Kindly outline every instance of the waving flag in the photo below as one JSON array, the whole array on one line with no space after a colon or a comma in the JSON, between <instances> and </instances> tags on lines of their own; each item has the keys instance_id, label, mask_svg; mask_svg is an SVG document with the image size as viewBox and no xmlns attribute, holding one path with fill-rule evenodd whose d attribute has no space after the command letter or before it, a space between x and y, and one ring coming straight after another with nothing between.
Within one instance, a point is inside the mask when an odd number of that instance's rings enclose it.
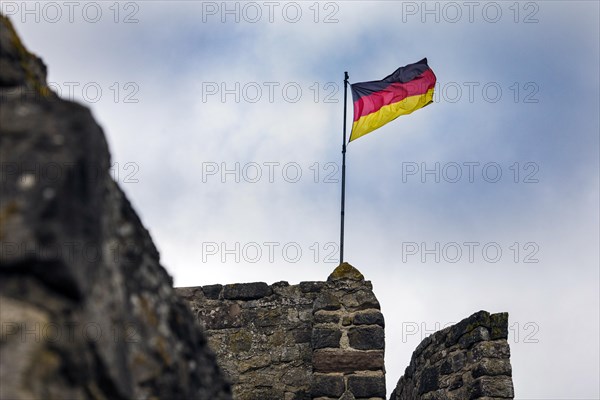
<instances>
[{"instance_id":1,"label":"waving flag","mask_svg":"<svg viewBox=\"0 0 600 400\"><path fill-rule=\"evenodd\" d=\"M402 115L406 115L431 103L433 98L433 93L436 77L424 57L421 61L400 68L382 80L351 84L354 107L354 117L350 141L357 139L397 118Z\"/></svg>"}]
</instances>

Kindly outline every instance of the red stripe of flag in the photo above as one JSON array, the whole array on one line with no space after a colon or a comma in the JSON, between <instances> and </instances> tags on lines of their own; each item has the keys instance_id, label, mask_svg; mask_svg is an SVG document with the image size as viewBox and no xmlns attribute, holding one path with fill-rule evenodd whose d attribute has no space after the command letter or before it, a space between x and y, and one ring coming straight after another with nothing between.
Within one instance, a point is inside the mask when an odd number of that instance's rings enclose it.
<instances>
[{"instance_id":1,"label":"red stripe of flag","mask_svg":"<svg viewBox=\"0 0 600 400\"><path fill-rule=\"evenodd\" d=\"M378 111L384 106L392 104L401 101L406 98L412 96L425 94L428 90L433 88L436 81L436 77L431 69L428 69L412 80L405 83L396 82L389 85L383 90L358 98L354 103L354 121L358 120L362 117Z\"/></svg>"}]
</instances>

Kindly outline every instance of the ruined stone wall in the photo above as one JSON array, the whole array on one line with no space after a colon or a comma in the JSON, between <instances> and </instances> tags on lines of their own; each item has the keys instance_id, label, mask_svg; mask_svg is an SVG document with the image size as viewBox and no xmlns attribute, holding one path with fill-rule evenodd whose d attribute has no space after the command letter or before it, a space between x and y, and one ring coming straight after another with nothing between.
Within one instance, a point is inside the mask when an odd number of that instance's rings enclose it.
<instances>
[{"instance_id":1,"label":"ruined stone wall","mask_svg":"<svg viewBox=\"0 0 600 400\"><path fill-rule=\"evenodd\" d=\"M473 400L512 399L514 395L509 346L507 341L508 331L508 313L490 314L484 311L480 311L452 326L439 331L424 339L413 353L410 363L389 400Z\"/></svg>"},{"instance_id":2,"label":"ruined stone wall","mask_svg":"<svg viewBox=\"0 0 600 400\"><path fill-rule=\"evenodd\" d=\"M234 398L240 400L367 399L385 399L384 353L384 323L379 304L373 293L371 284L355 269L347 264L343 264L330 275L327 282L303 282L296 286L281 282L269 286L265 283L221 285L177 289L179 294L185 298L205 329L210 345L217 355L218 362L232 382Z\"/></svg>"},{"instance_id":3,"label":"ruined stone wall","mask_svg":"<svg viewBox=\"0 0 600 400\"><path fill-rule=\"evenodd\" d=\"M178 293L185 298L206 331L210 345L215 350L219 364L232 382L234 398L240 400L286 400L317 399L322 400L385 399L384 336L384 320L370 283L353 267L345 262L333 272L326 282L303 282L295 286L282 281L269 286L265 283L218 285L177 289ZM481 311L454 325L425 338L414 352L410 363L389 400L489 400L512 399L514 395L511 374L507 313L491 314Z\"/></svg>"}]
</instances>

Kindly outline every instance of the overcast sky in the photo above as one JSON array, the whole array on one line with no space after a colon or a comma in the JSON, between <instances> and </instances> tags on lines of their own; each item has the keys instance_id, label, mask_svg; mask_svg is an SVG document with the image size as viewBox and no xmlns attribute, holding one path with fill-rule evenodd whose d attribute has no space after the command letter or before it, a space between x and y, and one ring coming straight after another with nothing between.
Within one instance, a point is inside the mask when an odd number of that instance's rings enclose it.
<instances>
[{"instance_id":1,"label":"overcast sky","mask_svg":"<svg viewBox=\"0 0 600 400\"><path fill-rule=\"evenodd\" d=\"M399 67L427 57L438 80L434 103L349 144L347 156L346 237L345 259L372 281L386 319L388 396L409 362L411 354L425 335L478 311L508 312L516 399L599 399L599 5L598 1L464 2L337 1L333 2L77 2L33 3L2 1L2 12L10 16L26 46L45 60L53 88L63 96L88 105L106 133L113 156L113 172L149 230L177 287L217 283L325 280L338 263L338 253L344 70L353 82L382 79ZM348 124L353 112L348 100Z\"/></svg>"}]
</instances>

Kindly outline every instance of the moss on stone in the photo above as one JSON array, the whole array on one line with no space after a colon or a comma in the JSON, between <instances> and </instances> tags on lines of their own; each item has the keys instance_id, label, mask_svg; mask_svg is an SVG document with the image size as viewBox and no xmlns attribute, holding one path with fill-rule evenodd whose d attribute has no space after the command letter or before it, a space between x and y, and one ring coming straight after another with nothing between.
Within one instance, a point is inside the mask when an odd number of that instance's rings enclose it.
<instances>
[{"instance_id":1,"label":"moss on stone","mask_svg":"<svg viewBox=\"0 0 600 400\"><path fill-rule=\"evenodd\" d=\"M244 330L240 330L232 333L228 336L227 340L229 349L235 354L237 354L251 350L252 344L252 335L248 332Z\"/></svg>"},{"instance_id":2,"label":"moss on stone","mask_svg":"<svg viewBox=\"0 0 600 400\"><path fill-rule=\"evenodd\" d=\"M364 281L364 276L354 267L348 263L344 262L337 267L330 275L328 278L328 281L347 280Z\"/></svg>"},{"instance_id":3,"label":"moss on stone","mask_svg":"<svg viewBox=\"0 0 600 400\"><path fill-rule=\"evenodd\" d=\"M24 73L26 84L33 89L39 94L44 97L50 97L51 92L45 81L40 80L32 69L31 64L36 62L38 60L36 56L29 52L25 47L21 41L9 18L8 18L0 14L0 22L7 30L9 34L11 43L17 51L19 59L20 66Z\"/></svg>"}]
</instances>

